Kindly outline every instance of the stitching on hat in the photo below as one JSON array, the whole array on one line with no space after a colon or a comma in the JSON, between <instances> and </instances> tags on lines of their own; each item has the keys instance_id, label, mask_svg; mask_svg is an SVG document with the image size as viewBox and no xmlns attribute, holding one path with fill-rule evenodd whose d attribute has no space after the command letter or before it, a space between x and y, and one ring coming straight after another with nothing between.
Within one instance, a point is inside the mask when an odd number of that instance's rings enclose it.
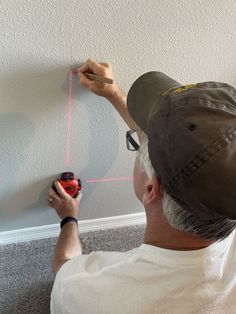
<instances>
[{"instance_id":1,"label":"stitching on hat","mask_svg":"<svg viewBox=\"0 0 236 314\"><path fill-rule=\"evenodd\" d=\"M201 82L196 84L200 87L220 88L223 88L227 90L228 91L230 91L235 97L236 95L236 89L232 86L226 83L220 82L209 81L207 82Z\"/></svg>"},{"instance_id":2,"label":"stitching on hat","mask_svg":"<svg viewBox=\"0 0 236 314\"><path fill-rule=\"evenodd\" d=\"M236 111L236 110L235 106L228 103L227 102L227 106L226 106L224 101L218 101L214 103L213 103L210 101L203 98L195 97L189 97L189 98L178 101L181 103L178 105L176 105L176 110L182 109L182 108L186 109L186 106L191 107L189 106L193 107L197 105L203 105L203 106L207 105L208 108L223 110L226 112L231 113L235 115Z\"/></svg>"},{"instance_id":3,"label":"stitching on hat","mask_svg":"<svg viewBox=\"0 0 236 314\"><path fill-rule=\"evenodd\" d=\"M178 184L181 182L182 183L188 178L191 176L199 169L212 157L220 150L230 143L236 135L236 129L230 129L215 141L209 146L201 152L196 155L193 160L192 160L178 173L177 173L167 185L168 187L172 189L174 185Z\"/></svg>"}]
</instances>

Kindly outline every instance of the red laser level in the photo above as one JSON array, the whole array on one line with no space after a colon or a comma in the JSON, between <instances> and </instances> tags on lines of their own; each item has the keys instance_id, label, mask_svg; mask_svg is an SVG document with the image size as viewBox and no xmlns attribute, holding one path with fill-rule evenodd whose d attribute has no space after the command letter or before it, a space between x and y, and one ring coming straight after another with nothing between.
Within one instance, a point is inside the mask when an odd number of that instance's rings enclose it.
<instances>
[{"instance_id":1,"label":"red laser level","mask_svg":"<svg viewBox=\"0 0 236 314\"><path fill-rule=\"evenodd\" d=\"M67 193L72 197L74 198L77 197L78 193L81 189L81 183L80 179L74 177L74 173L70 172L65 172L61 174L61 178L58 180L59 182L62 186L66 193ZM55 192L59 195L54 182L53 181L52 187Z\"/></svg>"}]
</instances>

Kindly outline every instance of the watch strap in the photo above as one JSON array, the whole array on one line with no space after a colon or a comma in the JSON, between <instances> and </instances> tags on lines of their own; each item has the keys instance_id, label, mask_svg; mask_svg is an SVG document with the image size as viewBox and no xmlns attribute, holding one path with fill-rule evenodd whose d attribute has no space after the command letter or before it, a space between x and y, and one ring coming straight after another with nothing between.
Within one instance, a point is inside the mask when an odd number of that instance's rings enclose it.
<instances>
[{"instance_id":1,"label":"watch strap","mask_svg":"<svg viewBox=\"0 0 236 314\"><path fill-rule=\"evenodd\" d=\"M72 221L76 222L78 225L78 221L77 218L68 216L66 217L61 221L60 225L61 229L67 222Z\"/></svg>"}]
</instances>

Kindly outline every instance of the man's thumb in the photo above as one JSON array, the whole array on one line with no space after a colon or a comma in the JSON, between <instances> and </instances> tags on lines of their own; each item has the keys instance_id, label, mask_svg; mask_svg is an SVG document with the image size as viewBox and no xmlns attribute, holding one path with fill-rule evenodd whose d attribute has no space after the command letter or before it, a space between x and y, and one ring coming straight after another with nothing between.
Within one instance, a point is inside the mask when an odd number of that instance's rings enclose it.
<instances>
[{"instance_id":1,"label":"man's thumb","mask_svg":"<svg viewBox=\"0 0 236 314\"><path fill-rule=\"evenodd\" d=\"M59 194L62 198L67 199L68 197L68 195L65 191L61 185L58 181L55 181L55 185L57 190Z\"/></svg>"}]
</instances>

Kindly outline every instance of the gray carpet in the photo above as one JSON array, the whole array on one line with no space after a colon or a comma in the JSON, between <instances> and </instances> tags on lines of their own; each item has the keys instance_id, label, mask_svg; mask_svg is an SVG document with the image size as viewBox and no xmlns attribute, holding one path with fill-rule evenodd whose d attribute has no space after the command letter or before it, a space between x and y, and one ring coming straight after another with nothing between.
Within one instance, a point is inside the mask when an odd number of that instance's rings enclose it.
<instances>
[{"instance_id":1,"label":"gray carpet","mask_svg":"<svg viewBox=\"0 0 236 314\"><path fill-rule=\"evenodd\" d=\"M50 296L53 284L53 275L51 267L51 263L57 238L40 240L15 244L0 246L0 314L13 314L17 313L26 314L38 313L43 314L50 314ZM81 236L83 247L83 253L88 254L92 251L126 251L138 246L143 242L145 226L143 225L136 226L84 233Z\"/></svg>"}]
</instances>

